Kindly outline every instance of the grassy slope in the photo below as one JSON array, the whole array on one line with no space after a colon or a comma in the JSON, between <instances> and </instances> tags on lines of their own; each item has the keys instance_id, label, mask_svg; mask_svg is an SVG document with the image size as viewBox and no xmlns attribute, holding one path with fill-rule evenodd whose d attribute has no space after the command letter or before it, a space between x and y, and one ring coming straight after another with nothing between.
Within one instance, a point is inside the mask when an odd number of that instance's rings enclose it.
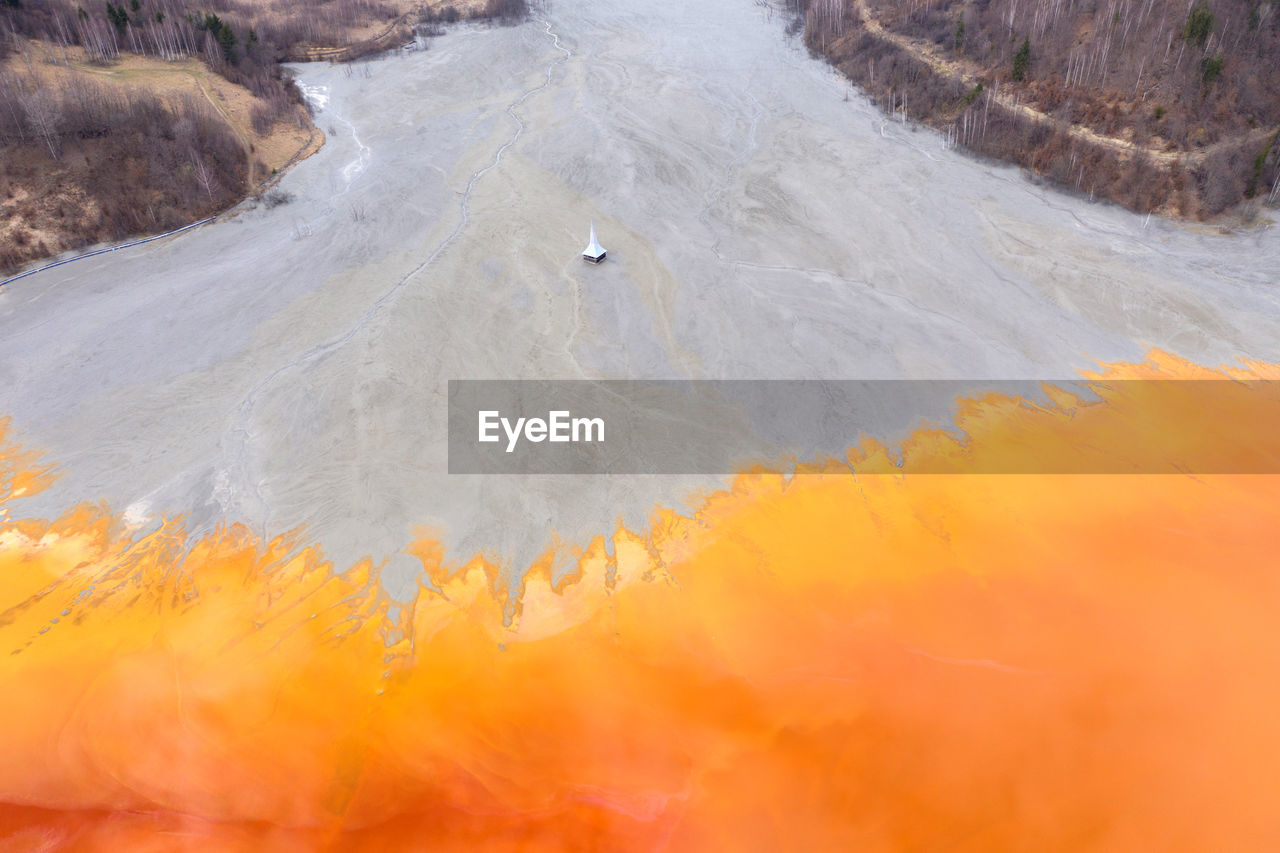
<instances>
[{"instance_id":1,"label":"grassy slope","mask_svg":"<svg viewBox=\"0 0 1280 853\"><path fill-rule=\"evenodd\" d=\"M94 134L62 133L56 158L41 138L8 143L0 178L0 264L8 268L85 244L163 230L205 217L239 200L294 160L314 151L324 139L300 105L264 133L255 132L250 115L256 99L246 88L232 83L195 59L169 61L127 54L108 66L91 64L80 47L57 48L46 43L26 41L1 67L9 76L50 92L66 93L75 90L157 102L169 111L158 132L115 126ZM173 136L170 127L190 118L193 106L203 120L222 125L227 134L197 134L195 155ZM195 160L214 175L208 188L199 181ZM218 157L210 149L222 148Z\"/></svg>"},{"instance_id":2,"label":"grassy slope","mask_svg":"<svg viewBox=\"0 0 1280 853\"><path fill-rule=\"evenodd\" d=\"M99 8L84 14L66 0L20 0L0 7L0 78L0 223L0 272L84 244L163 231L226 209L324 142L289 85L281 83L276 61L319 53L323 59L341 60L393 46L409 38L417 20L501 16L509 7L490 0L374 0L257 0L251 3L209 3L235 37L230 63L204 24L205 7L187 0L145 0L128 6L128 25L116 27ZM156 55L156 33L182 29L180 58ZM42 135L32 117L43 103L56 117L54 133ZM114 41L119 53L99 49Z\"/></svg>"}]
</instances>

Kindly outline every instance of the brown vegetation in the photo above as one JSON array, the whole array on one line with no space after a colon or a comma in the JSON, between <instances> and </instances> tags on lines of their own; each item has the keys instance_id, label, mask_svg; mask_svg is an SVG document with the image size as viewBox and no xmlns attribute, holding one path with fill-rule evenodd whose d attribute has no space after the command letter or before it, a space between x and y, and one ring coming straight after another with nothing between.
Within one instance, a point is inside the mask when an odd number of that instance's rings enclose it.
<instances>
[{"instance_id":1,"label":"brown vegetation","mask_svg":"<svg viewBox=\"0 0 1280 853\"><path fill-rule=\"evenodd\" d=\"M1122 0L1050 0L1034 3L998 0L803 0L796 7L806 23L806 42L874 96L887 109L927 121L975 151L1013 161L1059 183L1142 211L1205 219L1249 199L1276 202L1280 182L1280 0Z\"/></svg>"},{"instance_id":2,"label":"brown vegetation","mask_svg":"<svg viewBox=\"0 0 1280 853\"><path fill-rule=\"evenodd\" d=\"M0 267L8 268L60 250L92 242L175 228L228 206L242 196L247 170L246 152L225 122L205 103L187 95L169 102L143 90L124 91L83 79L57 93L11 71L0 74L0 209L4 225L0 233Z\"/></svg>"},{"instance_id":3,"label":"brown vegetation","mask_svg":"<svg viewBox=\"0 0 1280 853\"><path fill-rule=\"evenodd\" d=\"M303 151L312 152L323 139L301 106L294 104L287 121L275 121L262 133L252 126L263 101L192 59L167 61L125 54L109 65L94 64L80 47L54 48L48 44L18 40L14 54L0 66L0 266L7 270L24 262L89 243L166 230L225 208L289 165ZM210 130L190 136L192 126Z\"/></svg>"},{"instance_id":4,"label":"brown vegetation","mask_svg":"<svg viewBox=\"0 0 1280 853\"><path fill-rule=\"evenodd\" d=\"M0 213L0 269L9 269L38 257L94 241L165 230L222 209L256 189L269 170L282 168L313 142L299 91L283 74L279 63L292 58L353 59L410 40L415 22L481 17L514 20L528 12L525 0L209 0L107 0L102 4L84 4L71 0L0 0ZM206 69L235 87L211 85ZM169 85L178 76L188 82L184 91Z\"/></svg>"}]
</instances>

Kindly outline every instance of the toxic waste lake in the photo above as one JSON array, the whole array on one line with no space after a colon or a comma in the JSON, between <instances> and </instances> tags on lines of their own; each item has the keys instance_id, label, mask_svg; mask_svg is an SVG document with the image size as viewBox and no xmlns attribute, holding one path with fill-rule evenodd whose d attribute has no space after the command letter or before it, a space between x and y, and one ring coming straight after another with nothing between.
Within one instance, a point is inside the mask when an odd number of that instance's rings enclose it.
<instances>
[{"instance_id":1,"label":"toxic waste lake","mask_svg":"<svg viewBox=\"0 0 1280 853\"><path fill-rule=\"evenodd\" d=\"M517 569L552 540L598 532L707 482L694 477L450 477L445 459L446 383L451 378L1020 378L1070 376L1100 360L1140 359L1152 346L1203 363L1280 359L1280 235L1265 227L1232 234L1135 215L1038 185L1019 171L951 150L943 135L889 119L786 33L781 11L739 0L700 3L560 0L515 28L459 26L417 51L401 51L354 66L304 65L295 69L328 142L283 179L290 204L247 208L186 234L30 276L0 289L0 414L12 416L16 438L60 464L60 479L28 509L53 513L77 500L104 500L139 527L182 512L196 529L231 519L270 535L304 524L341 566L363 555L392 560L385 581L410 581L401 549L420 526L440 533L456 556L482 551ZM592 220L610 257L597 268L580 255Z\"/></svg>"}]
</instances>

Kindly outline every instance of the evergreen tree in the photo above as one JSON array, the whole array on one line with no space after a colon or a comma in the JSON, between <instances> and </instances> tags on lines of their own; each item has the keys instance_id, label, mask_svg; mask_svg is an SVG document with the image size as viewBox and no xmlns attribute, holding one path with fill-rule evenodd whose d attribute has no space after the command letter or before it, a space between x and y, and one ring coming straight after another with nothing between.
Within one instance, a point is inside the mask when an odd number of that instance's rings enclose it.
<instances>
[{"instance_id":1,"label":"evergreen tree","mask_svg":"<svg viewBox=\"0 0 1280 853\"><path fill-rule=\"evenodd\" d=\"M236 38L230 27L224 24L220 27L215 36L222 50L224 58L227 62L234 62L235 56L235 52Z\"/></svg>"},{"instance_id":2,"label":"evergreen tree","mask_svg":"<svg viewBox=\"0 0 1280 853\"><path fill-rule=\"evenodd\" d=\"M1189 41L1199 46L1204 46L1213 27L1214 17L1204 0L1198 0L1190 10L1184 30L1184 38Z\"/></svg>"},{"instance_id":3,"label":"evergreen tree","mask_svg":"<svg viewBox=\"0 0 1280 853\"><path fill-rule=\"evenodd\" d=\"M1020 81L1025 79L1029 66L1031 58L1031 49L1028 36L1024 38L1024 42L1014 56L1011 76L1013 80Z\"/></svg>"},{"instance_id":4,"label":"evergreen tree","mask_svg":"<svg viewBox=\"0 0 1280 853\"><path fill-rule=\"evenodd\" d=\"M108 17L119 33L123 33L129 21L128 14L122 5L118 7L111 2L107 2L106 7Z\"/></svg>"}]
</instances>

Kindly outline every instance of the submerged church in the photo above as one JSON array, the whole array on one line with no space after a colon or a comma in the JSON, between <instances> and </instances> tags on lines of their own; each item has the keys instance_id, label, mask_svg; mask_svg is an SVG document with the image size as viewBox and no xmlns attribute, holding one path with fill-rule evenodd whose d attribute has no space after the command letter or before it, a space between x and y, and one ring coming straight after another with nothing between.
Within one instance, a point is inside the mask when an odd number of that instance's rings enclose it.
<instances>
[{"instance_id":1,"label":"submerged church","mask_svg":"<svg viewBox=\"0 0 1280 853\"><path fill-rule=\"evenodd\" d=\"M600 264L606 257L606 250L599 244L594 227L594 222L591 222L590 235L589 243L583 253L583 259L593 264Z\"/></svg>"}]
</instances>

